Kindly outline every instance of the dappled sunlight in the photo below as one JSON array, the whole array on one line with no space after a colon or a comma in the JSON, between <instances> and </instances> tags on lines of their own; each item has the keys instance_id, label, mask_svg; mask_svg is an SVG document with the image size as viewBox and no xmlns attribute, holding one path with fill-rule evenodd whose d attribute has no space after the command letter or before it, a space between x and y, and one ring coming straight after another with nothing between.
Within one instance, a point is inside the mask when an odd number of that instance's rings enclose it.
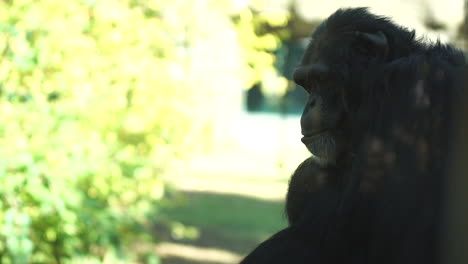
<instances>
[{"instance_id":1,"label":"dappled sunlight","mask_svg":"<svg viewBox=\"0 0 468 264\"><path fill-rule=\"evenodd\" d=\"M274 67L275 56L272 52L281 45L281 37L270 32L257 33L254 27L268 25L285 27L288 20L288 11L258 17L247 3L233 5L230 1L136 1L26 0L22 1L0 1L0 120L3 125L0 134L2 148L0 170L0 263L63 263L70 261L104 262L110 254L118 261L154 263L159 259L142 252L136 254L127 248L137 242L154 244L159 236L148 236L146 227L158 220L147 218L168 202L165 177L176 178L181 171L173 170L172 164L179 164L201 153L206 153L224 137L222 129L241 108L243 91L253 83L260 81L266 72L285 82Z\"/></svg>"}]
</instances>

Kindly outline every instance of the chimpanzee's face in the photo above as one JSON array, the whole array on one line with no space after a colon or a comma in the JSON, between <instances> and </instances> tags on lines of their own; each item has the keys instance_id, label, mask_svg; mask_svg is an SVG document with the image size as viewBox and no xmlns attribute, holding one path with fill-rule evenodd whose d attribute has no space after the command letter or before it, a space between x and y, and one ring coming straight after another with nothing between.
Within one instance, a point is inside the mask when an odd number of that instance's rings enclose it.
<instances>
[{"instance_id":1,"label":"chimpanzee's face","mask_svg":"<svg viewBox=\"0 0 468 264\"><path fill-rule=\"evenodd\" d=\"M359 80L372 65L381 61L380 57L384 56L386 51L386 37L380 32L374 33L352 32L342 33L335 35L327 31L326 20L316 29L300 63L294 73L294 81L308 92L309 96L301 118L301 127L303 136L302 141L320 164L326 165L335 163L347 148L347 138L350 134L349 125L354 123L353 115L359 108L363 90Z\"/></svg>"}]
</instances>

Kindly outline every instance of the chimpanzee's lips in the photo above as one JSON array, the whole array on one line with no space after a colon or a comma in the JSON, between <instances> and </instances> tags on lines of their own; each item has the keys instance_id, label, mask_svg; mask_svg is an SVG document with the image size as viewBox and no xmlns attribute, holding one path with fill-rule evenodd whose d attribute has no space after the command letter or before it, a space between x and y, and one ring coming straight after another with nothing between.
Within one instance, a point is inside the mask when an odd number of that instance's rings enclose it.
<instances>
[{"instance_id":1,"label":"chimpanzee's lips","mask_svg":"<svg viewBox=\"0 0 468 264\"><path fill-rule=\"evenodd\" d=\"M313 142L319 138L319 137L324 135L328 133L329 131L329 129L325 129L327 130L322 130L318 132L311 134L313 133L310 133L304 134L301 140L305 145L309 145L308 144Z\"/></svg>"},{"instance_id":2,"label":"chimpanzee's lips","mask_svg":"<svg viewBox=\"0 0 468 264\"><path fill-rule=\"evenodd\" d=\"M304 131L302 132L303 138L311 138L319 136L324 134L328 132L330 129L326 128L328 129L324 129L310 132L304 132Z\"/></svg>"}]
</instances>

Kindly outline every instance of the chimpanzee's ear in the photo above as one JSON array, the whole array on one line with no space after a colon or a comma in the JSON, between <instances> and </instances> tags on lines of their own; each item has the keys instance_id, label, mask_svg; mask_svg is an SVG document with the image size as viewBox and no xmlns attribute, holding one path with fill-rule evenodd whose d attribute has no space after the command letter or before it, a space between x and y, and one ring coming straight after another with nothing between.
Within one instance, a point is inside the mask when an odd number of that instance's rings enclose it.
<instances>
[{"instance_id":1,"label":"chimpanzee's ear","mask_svg":"<svg viewBox=\"0 0 468 264\"><path fill-rule=\"evenodd\" d=\"M389 48L387 38L383 32L379 31L375 33L369 33L356 31L355 34L357 38L357 42L355 46L358 52L370 57L382 63L387 57Z\"/></svg>"}]
</instances>

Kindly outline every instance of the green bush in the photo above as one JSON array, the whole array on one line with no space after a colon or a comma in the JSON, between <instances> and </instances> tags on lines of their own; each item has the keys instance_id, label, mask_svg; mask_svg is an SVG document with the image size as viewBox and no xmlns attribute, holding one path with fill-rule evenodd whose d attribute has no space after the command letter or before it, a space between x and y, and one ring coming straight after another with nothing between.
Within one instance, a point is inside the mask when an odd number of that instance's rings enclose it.
<instances>
[{"instance_id":1,"label":"green bush","mask_svg":"<svg viewBox=\"0 0 468 264\"><path fill-rule=\"evenodd\" d=\"M253 26L231 22L227 15L231 12L224 1L207 9L221 24L211 21L200 21L201 32L190 32L190 8L184 2L195 5L198 1L80 0L10 0L0 2L0 159L0 263L66 263L83 257L103 261L111 252L125 259L122 248L142 239L150 240L145 229L148 212L155 210L165 196L165 185L162 179L172 161L191 154L209 135L209 120L203 119L200 99L206 89L213 89L212 84L205 86L198 85L204 80L211 80L212 74L189 76L192 63L203 63L203 59L190 58L192 43L212 24L225 26L215 30L234 29L237 33L254 31ZM250 34L252 38L249 43L237 42L250 55L235 67L245 69L245 60L255 72L271 68L272 61L258 55L271 48L271 42L250 47L250 42L265 38ZM245 83L251 82L252 76L247 76Z\"/></svg>"}]
</instances>

